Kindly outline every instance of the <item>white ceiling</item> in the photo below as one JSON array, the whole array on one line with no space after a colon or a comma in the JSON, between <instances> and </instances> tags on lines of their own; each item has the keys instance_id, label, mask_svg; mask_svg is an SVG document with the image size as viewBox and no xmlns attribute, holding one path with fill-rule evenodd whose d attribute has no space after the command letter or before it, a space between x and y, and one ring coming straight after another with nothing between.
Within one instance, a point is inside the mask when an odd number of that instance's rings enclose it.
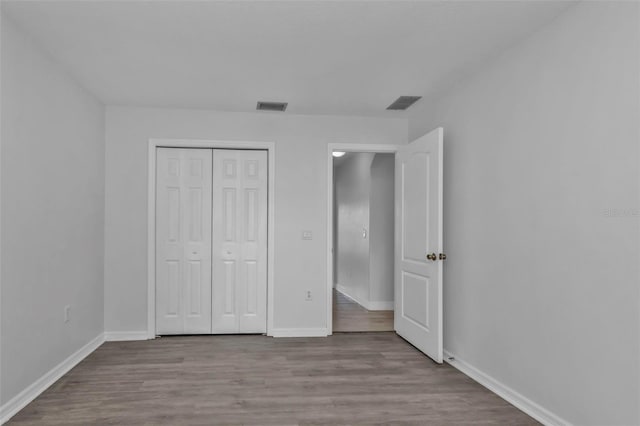
<instances>
[{"instance_id":1,"label":"white ceiling","mask_svg":"<svg viewBox=\"0 0 640 426\"><path fill-rule=\"evenodd\" d=\"M213 109L227 111L254 111L257 100L289 101L287 113L402 116L402 112L385 111L386 106L401 95L428 95L447 87L490 57L517 42L548 22L572 4L560 1L413 1L300 1L296 2L266 1L176 1L3 1L2 10L71 72L78 81L106 104Z\"/></svg>"}]
</instances>

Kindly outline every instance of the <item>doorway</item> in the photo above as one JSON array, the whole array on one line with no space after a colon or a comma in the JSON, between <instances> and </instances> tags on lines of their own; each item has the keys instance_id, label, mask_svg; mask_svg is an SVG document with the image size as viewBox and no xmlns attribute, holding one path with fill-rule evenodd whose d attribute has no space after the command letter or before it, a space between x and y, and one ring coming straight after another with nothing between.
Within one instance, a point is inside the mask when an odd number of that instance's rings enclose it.
<instances>
[{"instance_id":1,"label":"doorway","mask_svg":"<svg viewBox=\"0 0 640 426\"><path fill-rule=\"evenodd\" d=\"M273 203L268 191L273 182L274 143L179 140L151 140L149 147L149 335L184 334L270 333L273 321L272 303L273 297L273 259L268 254L274 245L269 230L273 229Z\"/></svg>"},{"instance_id":2,"label":"doorway","mask_svg":"<svg viewBox=\"0 0 640 426\"><path fill-rule=\"evenodd\" d=\"M335 152L393 153L395 158L394 197L394 239L393 249L394 269L394 309L393 328L395 332L438 363L443 362L443 347L442 282L443 272L442 263L447 257L443 251L443 129L440 127L405 145L328 144L328 164L327 261L327 324L329 335L334 331L334 253L335 249L334 220L334 184L333 159Z\"/></svg>"},{"instance_id":3,"label":"doorway","mask_svg":"<svg viewBox=\"0 0 640 426\"><path fill-rule=\"evenodd\" d=\"M394 248L394 154L365 152L336 152L333 159L333 309L333 332L344 332L393 331L394 265L393 252Z\"/></svg>"},{"instance_id":4,"label":"doorway","mask_svg":"<svg viewBox=\"0 0 640 426\"><path fill-rule=\"evenodd\" d=\"M328 304L327 320L329 333L342 332L393 331L393 303L394 197L394 159L397 145L341 144L329 144L328 190L329 194L328 229L329 250L328 257Z\"/></svg>"}]
</instances>

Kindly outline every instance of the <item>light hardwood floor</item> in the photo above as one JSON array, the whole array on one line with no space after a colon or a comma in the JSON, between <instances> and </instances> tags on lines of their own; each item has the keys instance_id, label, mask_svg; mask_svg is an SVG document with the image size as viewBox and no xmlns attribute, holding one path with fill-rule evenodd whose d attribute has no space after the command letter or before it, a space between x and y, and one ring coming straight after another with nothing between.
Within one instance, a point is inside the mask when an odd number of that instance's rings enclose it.
<instances>
[{"instance_id":1,"label":"light hardwood floor","mask_svg":"<svg viewBox=\"0 0 640 426\"><path fill-rule=\"evenodd\" d=\"M395 334L388 332L338 334L325 338L273 338L255 335L165 337L150 341L110 342L104 344L13 418L8 424L79 425L102 424L143 425L181 425L246 424L250 425L339 424L483 425L534 425L535 421L480 385L448 365L437 365Z\"/></svg>"},{"instance_id":2,"label":"light hardwood floor","mask_svg":"<svg viewBox=\"0 0 640 426\"><path fill-rule=\"evenodd\" d=\"M355 332L382 331L393 331L393 317L394 313L392 310L378 311L369 311L335 289L333 291L333 332Z\"/></svg>"}]
</instances>

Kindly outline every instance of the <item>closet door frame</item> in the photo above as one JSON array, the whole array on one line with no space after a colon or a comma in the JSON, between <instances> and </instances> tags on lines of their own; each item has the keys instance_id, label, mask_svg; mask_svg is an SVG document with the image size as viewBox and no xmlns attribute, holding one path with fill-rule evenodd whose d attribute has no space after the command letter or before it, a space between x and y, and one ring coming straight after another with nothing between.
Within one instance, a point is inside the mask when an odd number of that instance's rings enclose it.
<instances>
[{"instance_id":1,"label":"closet door frame","mask_svg":"<svg viewBox=\"0 0 640 426\"><path fill-rule=\"evenodd\" d=\"M148 291L147 298L147 339L154 339L156 335L156 277L155 272L156 246L156 153L158 148L198 148L221 149L254 150L266 150L268 167L267 228L267 336L273 336L274 300L274 236L273 232L275 222L274 218L275 158L275 142L257 141L235 141L184 139L163 139L151 138L148 145L148 203L147 256Z\"/></svg>"}]
</instances>

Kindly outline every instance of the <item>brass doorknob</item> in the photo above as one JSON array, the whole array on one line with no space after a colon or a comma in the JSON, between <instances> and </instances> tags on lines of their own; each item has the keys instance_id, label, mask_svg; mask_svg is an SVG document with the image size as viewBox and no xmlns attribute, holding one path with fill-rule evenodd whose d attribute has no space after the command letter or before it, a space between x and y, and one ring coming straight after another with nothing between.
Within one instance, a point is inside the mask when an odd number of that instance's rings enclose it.
<instances>
[{"instance_id":1,"label":"brass doorknob","mask_svg":"<svg viewBox=\"0 0 640 426\"><path fill-rule=\"evenodd\" d=\"M446 254L442 253L439 254L439 259L442 260L446 260L447 258Z\"/></svg>"},{"instance_id":2,"label":"brass doorknob","mask_svg":"<svg viewBox=\"0 0 640 426\"><path fill-rule=\"evenodd\" d=\"M437 259L437 257L435 253L430 253L432 254L427 254L426 257L428 260L436 261Z\"/></svg>"}]
</instances>

